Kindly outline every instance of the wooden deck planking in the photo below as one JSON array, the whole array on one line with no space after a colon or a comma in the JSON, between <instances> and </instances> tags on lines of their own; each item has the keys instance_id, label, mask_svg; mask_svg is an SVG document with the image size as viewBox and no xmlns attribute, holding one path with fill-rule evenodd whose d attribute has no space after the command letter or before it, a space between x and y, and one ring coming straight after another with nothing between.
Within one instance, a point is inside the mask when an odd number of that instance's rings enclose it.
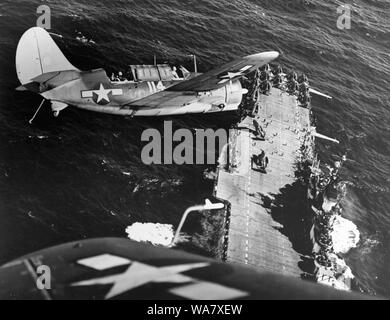
<instances>
[{"instance_id":1,"label":"wooden deck planking","mask_svg":"<svg viewBox=\"0 0 390 320\"><path fill-rule=\"evenodd\" d=\"M295 98L284 93L277 89L272 89L270 96L261 96L260 103L256 119L266 132L266 141L254 141L247 129L241 128L232 133L230 137L232 163L234 163L230 173L220 170L218 178L216 192L217 197L228 200L231 205L226 257L229 262L248 264L261 269L299 277L302 272L297 264L301 260L299 254L295 252L289 239L278 230L283 227L278 222L274 221L268 209L264 207L262 197L267 196L271 198L280 193L280 189L294 182L295 165L304 136L304 131L310 125L309 110L298 107ZM258 154L261 150L265 151L270 163L266 174L250 169L250 160L252 154ZM246 118L242 124L243 127L253 120Z\"/></svg>"}]
</instances>

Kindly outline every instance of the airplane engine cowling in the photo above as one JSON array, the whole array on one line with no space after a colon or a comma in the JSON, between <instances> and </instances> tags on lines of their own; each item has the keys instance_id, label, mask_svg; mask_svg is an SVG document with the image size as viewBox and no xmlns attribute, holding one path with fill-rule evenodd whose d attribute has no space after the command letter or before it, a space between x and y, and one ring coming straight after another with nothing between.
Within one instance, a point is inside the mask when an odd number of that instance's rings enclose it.
<instances>
[{"instance_id":1,"label":"airplane engine cowling","mask_svg":"<svg viewBox=\"0 0 390 320\"><path fill-rule=\"evenodd\" d=\"M227 104L229 110L233 110L238 108L238 107L241 103L243 95L247 93L247 89L242 88L241 82L238 80L236 80L226 86L226 106Z\"/></svg>"}]
</instances>

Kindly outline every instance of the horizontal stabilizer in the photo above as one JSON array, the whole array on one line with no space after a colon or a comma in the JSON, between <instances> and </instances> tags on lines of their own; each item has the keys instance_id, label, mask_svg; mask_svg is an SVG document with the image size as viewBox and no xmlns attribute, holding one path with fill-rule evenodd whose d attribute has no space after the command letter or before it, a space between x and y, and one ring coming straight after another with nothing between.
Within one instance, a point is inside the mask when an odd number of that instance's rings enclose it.
<instances>
[{"instance_id":1,"label":"horizontal stabilizer","mask_svg":"<svg viewBox=\"0 0 390 320\"><path fill-rule=\"evenodd\" d=\"M14 90L19 91L27 91L28 90L25 86L21 85L19 86Z\"/></svg>"},{"instance_id":2,"label":"horizontal stabilizer","mask_svg":"<svg viewBox=\"0 0 390 320\"><path fill-rule=\"evenodd\" d=\"M20 86L15 89L18 91L30 91L35 93L39 93L40 91L40 87L39 83L35 82L28 82L30 83L25 83L25 84Z\"/></svg>"},{"instance_id":3,"label":"horizontal stabilizer","mask_svg":"<svg viewBox=\"0 0 390 320\"><path fill-rule=\"evenodd\" d=\"M79 78L80 71L70 70L66 70L64 71L55 71L42 74L32 79L32 81L40 83L43 83L54 79L54 78L58 79L59 78L64 79L63 83L64 82L70 81Z\"/></svg>"}]
</instances>

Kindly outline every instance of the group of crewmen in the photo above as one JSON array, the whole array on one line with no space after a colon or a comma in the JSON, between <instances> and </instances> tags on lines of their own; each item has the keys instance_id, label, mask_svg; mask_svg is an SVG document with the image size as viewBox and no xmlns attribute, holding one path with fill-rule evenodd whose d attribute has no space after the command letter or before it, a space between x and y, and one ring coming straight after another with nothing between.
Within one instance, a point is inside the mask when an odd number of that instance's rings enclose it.
<instances>
[{"instance_id":1,"label":"group of crewmen","mask_svg":"<svg viewBox=\"0 0 390 320\"><path fill-rule=\"evenodd\" d=\"M316 268L315 273L317 280L322 279L323 281L323 275L325 274L329 282L333 278L343 282L344 274L349 268L342 264L341 265L334 259L343 260L334 252L332 236L334 217L337 215L341 215L341 209L338 204L333 207L331 211L327 212L323 210L318 210L316 213L314 225L315 225L314 234L316 243L320 246L314 254L314 259ZM326 272L319 272L319 267L323 267Z\"/></svg>"},{"instance_id":2,"label":"group of crewmen","mask_svg":"<svg viewBox=\"0 0 390 320\"><path fill-rule=\"evenodd\" d=\"M260 69L259 69L255 76L255 88L257 87L259 91L258 92L265 95L269 95L272 86L286 91L289 95L296 95L299 102L302 107L309 107L310 102L309 83L307 76L303 74L298 77L295 71L290 72L287 76L283 71L282 67L278 65L272 69L269 64L267 64ZM268 164L268 159L262 149L260 154L252 156L251 162L253 167L253 163L264 172ZM264 139L265 132L254 119L254 132L255 137Z\"/></svg>"},{"instance_id":3,"label":"group of crewmen","mask_svg":"<svg viewBox=\"0 0 390 320\"><path fill-rule=\"evenodd\" d=\"M320 174L312 174L310 181L313 203L313 209L316 214L314 221L315 229L315 241L319 246L318 250L314 255L314 259L317 266L324 266L327 270L337 272L331 257L335 256L332 239L333 221L334 215L341 215L341 209L336 199L337 203L330 211L325 211L322 207L324 200L324 195L330 189L338 188L340 182L337 174L342 162L346 160L344 156L342 161L336 161L334 167L329 169L329 174L324 174L320 169ZM310 88L307 76L303 74L299 76L293 71L286 75L280 65L272 69L267 63L256 75L255 80L261 94L269 95L271 87L279 88L291 95L295 95L301 106L308 108L310 104ZM258 155L253 155L251 160L252 168L255 166L265 173L268 165L268 158L262 149ZM266 132L262 129L254 119L254 136L264 137Z\"/></svg>"},{"instance_id":4,"label":"group of crewmen","mask_svg":"<svg viewBox=\"0 0 390 320\"><path fill-rule=\"evenodd\" d=\"M284 90L288 93L292 95L296 95L298 100L302 107L308 107L310 103L309 82L307 76L303 74L298 77L295 71L293 71L286 75L283 71L282 67L278 65L272 70L269 64L266 64L260 71L258 77L259 92L268 96L272 86L279 89Z\"/></svg>"},{"instance_id":5,"label":"group of crewmen","mask_svg":"<svg viewBox=\"0 0 390 320\"><path fill-rule=\"evenodd\" d=\"M297 95L298 100L300 103L302 107L308 107L310 103L310 96L309 91L310 87L309 86L309 82L307 77L304 73L298 77L297 76L296 72L292 72L287 75L287 92L290 94Z\"/></svg>"},{"instance_id":6,"label":"group of crewmen","mask_svg":"<svg viewBox=\"0 0 390 320\"><path fill-rule=\"evenodd\" d=\"M266 155L264 150L260 150L262 151L258 154L253 155L251 159L251 166L252 170L254 168L253 165L256 165L256 169L260 169L263 173L266 173L266 169L269 161L267 156Z\"/></svg>"},{"instance_id":7,"label":"group of crewmen","mask_svg":"<svg viewBox=\"0 0 390 320\"><path fill-rule=\"evenodd\" d=\"M254 166L252 165L255 165L257 169L259 169L264 173L266 173L266 169L269 161L267 156L266 155L264 150L260 150L262 151L258 154L253 155L251 159L251 167L253 170ZM253 120L253 124L254 130L252 130L255 139L264 140L265 138L265 134L266 134L264 130L259 124L256 120Z\"/></svg>"},{"instance_id":8,"label":"group of crewmen","mask_svg":"<svg viewBox=\"0 0 390 320\"><path fill-rule=\"evenodd\" d=\"M261 70L258 77L259 79L259 89L262 94L268 95L270 91L272 86L279 88L282 82L282 68L278 65L273 71L271 68L267 63ZM272 80L272 85L271 83Z\"/></svg>"},{"instance_id":9,"label":"group of crewmen","mask_svg":"<svg viewBox=\"0 0 390 320\"><path fill-rule=\"evenodd\" d=\"M314 254L314 257L316 264L328 268L332 271L333 267L332 262L329 256L330 254L334 254L333 245L331 234L333 230L333 216L341 214L341 209L338 203L332 207L330 211L323 210L322 207L324 200L324 195L329 188L338 189L340 181L338 175L338 171L341 166L342 162L346 160L345 156L343 156L342 161L336 161L333 169L329 167L329 174L325 175L322 171L318 174L313 174L310 183L314 198L312 210L315 212L314 223L315 231L314 235L317 243L320 247L320 250Z\"/></svg>"}]
</instances>

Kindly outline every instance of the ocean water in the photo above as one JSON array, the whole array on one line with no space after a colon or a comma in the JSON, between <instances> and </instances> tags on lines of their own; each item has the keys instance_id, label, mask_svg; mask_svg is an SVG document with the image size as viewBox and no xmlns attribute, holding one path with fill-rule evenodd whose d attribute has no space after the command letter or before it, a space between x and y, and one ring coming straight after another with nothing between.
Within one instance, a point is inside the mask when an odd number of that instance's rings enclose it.
<instances>
[{"instance_id":1,"label":"ocean water","mask_svg":"<svg viewBox=\"0 0 390 320\"><path fill-rule=\"evenodd\" d=\"M269 50L281 51L280 64L308 74L312 86L335 97L330 101L314 96L312 103L318 131L341 140L340 146L318 140L317 148L321 162L330 163L345 152L348 158L341 175L348 183L347 197L343 201L343 215L355 223L361 234L361 243L347 254L346 260L365 292L390 296L390 104L388 92L390 87L390 0L356 0L352 2L352 20L351 30L337 29L337 8L342 1L296 0L277 1L245 0L132 0L97 1L75 0L71 1L44 1L50 6L52 15L52 31L65 37L56 41L72 64L84 70L103 67L109 72L123 70L130 64L153 62L153 54L157 55L159 62L179 63L192 68L188 54L197 54L199 71L204 72L217 65L244 55ZM41 99L31 93L21 93L14 90L19 84L15 73L14 59L17 42L25 30L37 22L36 8L43 2L0 0L0 263L26 253L62 242L100 236L126 236L125 228L137 222L178 225L181 213L189 206L198 203L211 194L212 185L201 178L204 166L145 166L140 159L142 130L149 127L162 128L163 119L132 119L92 113L71 108L62 111L58 118L53 118L47 105L32 125L27 124ZM228 114L216 117L194 116L174 117L174 125L178 127L227 127L233 120ZM75 38L81 34L96 43L82 43Z\"/></svg>"}]
</instances>

